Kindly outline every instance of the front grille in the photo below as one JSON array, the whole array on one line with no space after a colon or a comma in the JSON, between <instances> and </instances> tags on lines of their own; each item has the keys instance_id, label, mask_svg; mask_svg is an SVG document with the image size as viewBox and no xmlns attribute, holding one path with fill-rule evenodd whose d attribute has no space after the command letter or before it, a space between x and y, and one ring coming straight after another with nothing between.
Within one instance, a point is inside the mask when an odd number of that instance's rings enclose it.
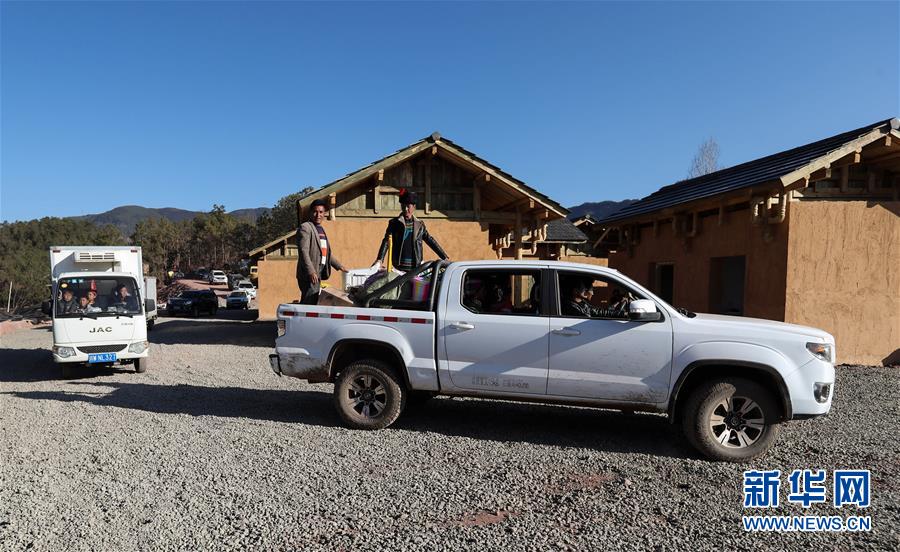
<instances>
[{"instance_id":1,"label":"front grille","mask_svg":"<svg viewBox=\"0 0 900 552\"><path fill-rule=\"evenodd\" d=\"M89 354L102 353L118 352L122 350L126 347L126 344L113 344L111 345L101 345L78 347L78 350L83 353Z\"/></svg>"}]
</instances>

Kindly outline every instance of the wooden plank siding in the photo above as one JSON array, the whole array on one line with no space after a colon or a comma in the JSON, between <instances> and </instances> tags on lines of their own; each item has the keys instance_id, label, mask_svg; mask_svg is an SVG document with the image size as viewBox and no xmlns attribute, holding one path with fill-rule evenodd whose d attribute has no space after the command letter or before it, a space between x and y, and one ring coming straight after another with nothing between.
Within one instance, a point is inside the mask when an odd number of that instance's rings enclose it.
<instances>
[{"instance_id":1,"label":"wooden plank siding","mask_svg":"<svg viewBox=\"0 0 900 552\"><path fill-rule=\"evenodd\" d=\"M469 172L441 157L433 156L426 153L386 169L383 176L383 181L379 183L375 175L360 185L338 193L336 211L337 217L346 216L364 216L383 215L392 216L400 212L399 192L403 187L418 194L417 210L419 214L429 214L434 211L444 213L475 213L475 201L472 181L477 177L476 172ZM430 194L430 204L425 204ZM377 213L375 209L377 200Z\"/></svg>"}]
</instances>

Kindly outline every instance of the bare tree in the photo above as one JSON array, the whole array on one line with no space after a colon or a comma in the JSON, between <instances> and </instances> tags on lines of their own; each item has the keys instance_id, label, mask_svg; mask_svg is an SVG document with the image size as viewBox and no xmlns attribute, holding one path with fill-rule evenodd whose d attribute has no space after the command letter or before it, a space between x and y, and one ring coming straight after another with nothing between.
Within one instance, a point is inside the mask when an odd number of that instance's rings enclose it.
<instances>
[{"instance_id":1,"label":"bare tree","mask_svg":"<svg viewBox=\"0 0 900 552\"><path fill-rule=\"evenodd\" d=\"M693 178L714 172L718 170L719 145L714 138L709 138L700 145L696 154L693 159L691 166L688 173L688 178Z\"/></svg>"}]
</instances>

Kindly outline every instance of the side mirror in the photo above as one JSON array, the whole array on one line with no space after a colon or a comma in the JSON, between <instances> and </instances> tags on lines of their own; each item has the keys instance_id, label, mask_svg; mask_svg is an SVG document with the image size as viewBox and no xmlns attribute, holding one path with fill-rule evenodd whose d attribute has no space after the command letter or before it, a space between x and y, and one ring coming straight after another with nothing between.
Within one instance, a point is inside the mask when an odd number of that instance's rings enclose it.
<instances>
[{"instance_id":1,"label":"side mirror","mask_svg":"<svg viewBox=\"0 0 900 552\"><path fill-rule=\"evenodd\" d=\"M155 301L152 299L146 299L145 302L145 313L148 313L153 311L157 309L156 308Z\"/></svg>"},{"instance_id":2,"label":"side mirror","mask_svg":"<svg viewBox=\"0 0 900 552\"><path fill-rule=\"evenodd\" d=\"M52 314L52 301L48 300L46 300L41 303L41 312L46 315L51 316Z\"/></svg>"},{"instance_id":3,"label":"side mirror","mask_svg":"<svg viewBox=\"0 0 900 552\"><path fill-rule=\"evenodd\" d=\"M644 299L638 299L630 302L628 306L628 316L630 320L635 321L647 322L660 320L662 316L660 312L657 309L656 305L653 301Z\"/></svg>"}]
</instances>

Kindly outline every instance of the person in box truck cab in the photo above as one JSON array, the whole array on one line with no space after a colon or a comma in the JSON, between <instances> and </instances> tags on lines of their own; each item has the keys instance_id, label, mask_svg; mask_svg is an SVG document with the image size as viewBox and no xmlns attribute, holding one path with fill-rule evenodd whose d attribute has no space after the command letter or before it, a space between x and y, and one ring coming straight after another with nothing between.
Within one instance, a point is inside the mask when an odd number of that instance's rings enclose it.
<instances>
[{"instance_id":1,"label":"person in box truck cab","mask_svg":"<svg viewBox=\"0 0 900 552\"><path fill-rule=\"evenodd\" d=\"M58 304L60 313L67 313L75 311L79 306L74 297L74 292L70 289L64 289L62 292L62 296L61 300Z\"/></svg>"}]
</instances>

